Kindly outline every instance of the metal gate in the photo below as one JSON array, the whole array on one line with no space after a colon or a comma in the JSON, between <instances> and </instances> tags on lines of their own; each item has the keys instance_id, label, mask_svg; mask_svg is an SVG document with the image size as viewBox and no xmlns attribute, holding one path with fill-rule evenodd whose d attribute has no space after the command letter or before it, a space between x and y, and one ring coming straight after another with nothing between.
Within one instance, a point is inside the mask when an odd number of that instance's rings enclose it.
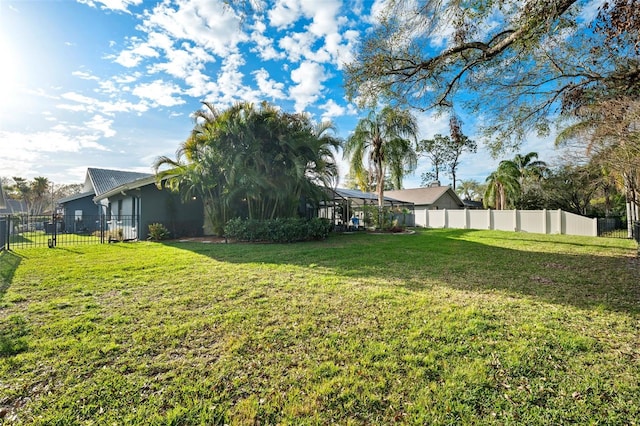
<instances>
[{"instance_id":1,"label":"metal gate","mask_svg":"<svg viewBox=\"0 0 640 426\"><path fill-rule=\"evenodd\" d=\"M0 222L0 226L4 226L4 232L0 232L0 235L4 234L4 241L3 248L8 249L17 249L31 247L47 247L51 248L61 245L73 245L102 244L107 242L136 240L138 236L137 223L137 216L129 216L109 217L102 215L89 216L85 215L80 218L66 217L59 215L33 216L22 215L10 215L5 217L4 223Z\"/></svg>"}]
</instances>

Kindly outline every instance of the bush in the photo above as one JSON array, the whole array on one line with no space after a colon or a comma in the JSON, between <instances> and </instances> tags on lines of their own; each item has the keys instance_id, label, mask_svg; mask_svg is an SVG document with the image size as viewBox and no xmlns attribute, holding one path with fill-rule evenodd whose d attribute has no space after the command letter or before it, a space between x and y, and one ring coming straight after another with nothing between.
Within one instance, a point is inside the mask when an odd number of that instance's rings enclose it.
<instances>
[{"instance_id":1,"label":"bush","mask_svg":"<svg viewBox=\"0 0 640 426\"><path fill-rule=\"evenodd\" d=\"M168 230L163 224L159 223L153 223L148 226L149 230L148 238L146 239L153 241L158 241L163 240L169 238L170 234Z\"/></svg>"},{"instance_id":2,"label":"bush","mask_svg":"<svg viewBox=\"0 0 640 426\"><path fill-rule=\"evenodd\" d=\"M322 219L316 218L309 220L297 218L280 218L269 220L255 220L251 219L247 220L236 218L227 222L224 228L224 234L226 238L242 241L259 242L275 242L280 243L313 240L321 240L327 237L331 229L331 222L327 219Z\"/></svg>"}]
</instances>

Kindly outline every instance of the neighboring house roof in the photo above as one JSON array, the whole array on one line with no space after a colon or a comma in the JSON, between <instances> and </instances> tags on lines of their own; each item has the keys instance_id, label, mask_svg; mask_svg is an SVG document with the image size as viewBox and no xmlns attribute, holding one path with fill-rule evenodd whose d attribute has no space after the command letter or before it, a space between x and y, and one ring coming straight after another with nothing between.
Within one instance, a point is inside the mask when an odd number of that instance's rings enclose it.
<instances>
[{"instance_id":1,"label":"neighboring house roof","mask_svg":"<svg viewBox=\"0 0 640 426\"><path fill-rule=\"evenodd\" d=\"M96 198L103 198L102 195L114 189L123 185L142 178L154 177L154 175L147 173L134 172L117 170L92 168L88 168L85 183L84 191L89 192L92 188L95 192Z\"/></svg>"},{"instance_id":2,"label":"neighboring house roof","mask_svg":"<svg viewBox=\"0 0 640 426\"><path fill-rule=\"evenodd\" d=\"M0 209L0 215L15 214L24 214L28 213L26 203L21 200L15 200L6 198L5 201L5 207Z\"/></svg>"},{"instance_id":3,"label":"neighboring house roof","mask_svg":"<svg viewBox=\"0 0 640 426\"><path fill-rule=\"evenodd\" d=\"M483 209L484 207L483 203L484 202L465 199L463 200L462 200L464 205L466 208L475 209Z\"/></svg>"},{"instance_id":4,"label":"neighboring house roof","mask_svg":"<svg viewBox=\"0 0 640 426\"><path fill-rule=\"evenodd\" d=\"M398 200L401 200L412 203L416 205L431 205L437 202L447 191L452 198L462 207L464 204L462 201L452 188L448 186L433 186L431 187L409 189L384 191L390 196Z\"/></svg>"},{"instance_id":5,"label":"neighboring house roof","mask_svg":"<svg viewBox=\"0 0 640 426\"><path fill-rule=\"evenodd\" d=\"M90 196L94 196L95 192L92 190L93 191L89 191L75 194L62 198L57 201L60 204L65 203L83 198Z\"/></svg>"}]
</instances>

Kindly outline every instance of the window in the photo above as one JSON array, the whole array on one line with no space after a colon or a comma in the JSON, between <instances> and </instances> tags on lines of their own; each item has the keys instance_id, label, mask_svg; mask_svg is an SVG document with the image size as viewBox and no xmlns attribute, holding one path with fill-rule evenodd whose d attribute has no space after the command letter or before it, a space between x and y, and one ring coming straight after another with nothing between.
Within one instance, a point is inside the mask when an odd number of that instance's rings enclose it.
<instances>
[{"instance_id":1,"label":"window","mask_svg":"<svg viewBox=\"0 0 640 426\"><path fill-rule=\"evenodd\" d=\"M123 205L123 201L121 198L119 201L118 199L117 214L117 220L120 221L122 220L122 213Z\"/></svg>"}]
</instances>

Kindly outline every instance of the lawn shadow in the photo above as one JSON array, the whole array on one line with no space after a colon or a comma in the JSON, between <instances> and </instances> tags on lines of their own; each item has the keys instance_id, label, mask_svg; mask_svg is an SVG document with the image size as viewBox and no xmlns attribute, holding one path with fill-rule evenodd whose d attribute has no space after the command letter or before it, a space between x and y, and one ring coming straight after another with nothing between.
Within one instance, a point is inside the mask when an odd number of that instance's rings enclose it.
<instances>
[{"instance_id":1,"label":"lawn shadow","mask_svg":"<svg viewBox=\"0 0 640 426\"><path fill-rule=\"evenodd\" d=\"M443 285L457 290L479 292L502 292L518 297L527 297L549 303L567 305L583 309L603 309L634 314L640 314L640 288L637 284L640 275L638 258L607 253L607 246L585 240L584 245L577 242L558 242L559 252L536 251L536 243L555 244L542 238L526 239L525 246L517 248L500 247L483 243L480 237L467 238L473 230L425 230L414 235L336 235L323 242L288 244L226 244L168 243L173 247L191 251L222 262L282 264L313 268L314 273L326 272L341 277L345 280L369 277L416 292L427 292L435 285ZM593 243L594 254L586 254L570 247L582 248ZM509 234L505 233L504 239L509 239ZM522 234L514 234L515 240Z\"/></svg>"},{"instance_id":2,"label":"lawn shadow","mask_svg":"<svg viewBox=\"0 0 640 426\"><path fill-rule=\"evenodd\" d=\"M16 254L10 251L4 250L0 252L0 301L3 299L6 292L12 282L15 272L20 263L22 258Z\"/></svg>"}]
</instances>

